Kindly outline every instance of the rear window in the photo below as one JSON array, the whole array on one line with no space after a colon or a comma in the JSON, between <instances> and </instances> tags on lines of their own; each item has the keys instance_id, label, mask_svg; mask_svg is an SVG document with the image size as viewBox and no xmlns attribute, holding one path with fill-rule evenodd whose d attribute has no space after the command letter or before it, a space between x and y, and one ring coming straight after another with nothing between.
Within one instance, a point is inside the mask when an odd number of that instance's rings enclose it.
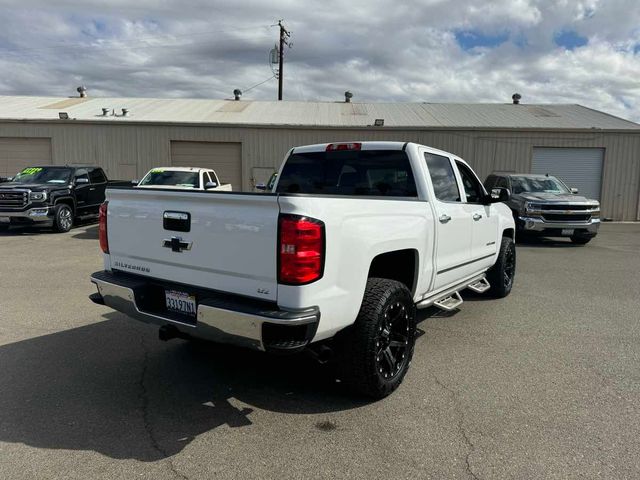
<instances>
[{"instance_id":1,"label":"rear window","mask_svg":"<svg viewBox=\"0 0 640 480\"><path fill-rule=\"evenodd\" d=\"M382 150L366 150L362 151L339 151L292 154L286 162L277 185L277 193L302 193L342 195L373 196L416 197L417 193L415 182L408 157L404 151Z\"/></svg>"}]
</instances>

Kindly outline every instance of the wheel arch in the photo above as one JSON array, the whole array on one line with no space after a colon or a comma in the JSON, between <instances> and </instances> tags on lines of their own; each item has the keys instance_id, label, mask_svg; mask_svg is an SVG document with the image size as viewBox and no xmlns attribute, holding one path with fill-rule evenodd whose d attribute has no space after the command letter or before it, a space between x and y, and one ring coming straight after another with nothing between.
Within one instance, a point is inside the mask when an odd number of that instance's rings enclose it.
<instances>
[{"instance_id":1,"label":"wheel arch","mask_svg":"<svg viewBox=\"0 0 640 480\"><path fill-rule=\"evenodd\" d=\"M417 286L419 259L419 252L415 249L402 249L393 251L381 253L375 256L372 260L369 269L367 278L383 278L397 281L405 285L413 296Z\"/></svg>"},{"instance_id":2,"label":"wheel arch","mask_svg":"<svg viewBox=\"0 0 640 480\"><path fill-rule=\"evenodd\" d=\"M74 199L71 197L64 196L66 197L62 197L56 198L54 202L54 206L56 206L60 204L65 204L69 206L72 210L72 211L75 215L76 208Z\"/></svg>"}]
</instances>

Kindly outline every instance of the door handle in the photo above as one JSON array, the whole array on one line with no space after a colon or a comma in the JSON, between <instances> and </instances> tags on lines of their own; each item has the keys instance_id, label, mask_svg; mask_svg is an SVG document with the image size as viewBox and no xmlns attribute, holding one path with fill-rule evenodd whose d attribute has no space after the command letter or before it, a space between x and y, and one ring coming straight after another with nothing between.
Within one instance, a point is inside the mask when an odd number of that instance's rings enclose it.
<instances>
[{"instance_id":1,"label":"door handle","mask_svg":"<svg viewBox=\"0 0 640 480\"><path fill-rule=\"evenodd\" d=\"M482 217L482 215L477 213L473 215L474 222L475 221L477 221L481 219Z\"/></svg>"},{"instance_id":2,"label":"door handle","mask_svg":"<svg viewBox=\"0 0 640 480\"><path fill-rule=\"evenodd\" d=\"M446 214L442 214L439 218L440 223L446 223L450 221L451 219L451 217L450 216Z\"/></svg>"},{"instance_id":3,"label":"door handle","mask_svg":"<svg viewBox=\"0 0 640 480\"><path fill-rule=\"evenodd\" d=\"M95 187L92 187L88 190L93 191L95 190Z\"/></svg>"}]
</instances>

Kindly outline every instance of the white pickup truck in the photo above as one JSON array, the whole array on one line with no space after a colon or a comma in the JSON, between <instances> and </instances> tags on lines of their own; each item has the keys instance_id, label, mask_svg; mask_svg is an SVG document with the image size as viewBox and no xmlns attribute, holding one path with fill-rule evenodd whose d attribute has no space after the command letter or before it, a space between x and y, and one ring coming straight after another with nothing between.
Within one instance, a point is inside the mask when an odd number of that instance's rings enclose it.
<instances>
[{"instance_id":1,"label":"white pickup truck","mask_svg":"<svg viewBox=\"0 0 640 480\"><path fill-rule=\"evenodd\" d=\"M182 190L207 190L232 191L232 185L221 183L215 171L211 169L194 167L157 167L151 169L142 179L140 182L135 182L137 188L158 188Z\"/></svg>"},{"instance_id":2,"label":"white pickup truck","mask_svg":"<svg viewBox=\"0 0 640 480\"><path fill-rule=\"evenodd\" d=\"M160 326L160 339L196 337L273 352L296 352L306 348L322 357L332 356L342 381L365 395L382 398L397 388L409 368L416 337L416 309L434 306L447 310L455 309L462 301L459 292L466 288L501 298L509 294L515 275L514 221L510 209L502 203L510 196L507 189L495 189L489 195L473 171L461 158L449 153L413 143L385 142L351 142L295 147L288 152L271 193L246 193L179 191L119 187L108 189L99 222L100 244L104 254L104 270L90 276L98 291L90 299L142 321Z\"/></svg>"}]
</instances>

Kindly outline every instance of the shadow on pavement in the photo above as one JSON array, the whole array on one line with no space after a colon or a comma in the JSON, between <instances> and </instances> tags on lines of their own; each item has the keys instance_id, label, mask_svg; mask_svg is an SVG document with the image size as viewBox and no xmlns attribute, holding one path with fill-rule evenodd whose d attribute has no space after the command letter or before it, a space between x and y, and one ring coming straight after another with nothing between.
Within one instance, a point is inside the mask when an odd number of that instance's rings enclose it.
<instances>
[{"instance_id":1,"label":"shadow on pavement","mask_svg":"<svg viewBox=\"0 0 640 480\"><path fill-rule=\"evenodd\" d=\"M96 224L87 227L86 229L73 234L73 238L82 239L87 239L98 240L99 236L98 225Z\"/></svg>"},{"instance_id":2,"label":"shadow on pavement","mask_svg":"<svg viewBox=\"0 0 640 480\"><path fill-rule=\"evenodd\" d=\"M159 460L178 453L198 435L225 424L237 428L253 424L250 415L254 408L291 414L325 413L356 408L365 404L363 400L351 397L335 381L328 371L306 356L280 357L206 343L190 343L179 339L164 343L157 340L157 329L135 324L114 313L106 315L107 321L18 342L0 347L0 441L19 443L49 449L92 450L115 459Z\"/></svg>"},{"instance_id":3,"label":"shadow on pavement","mask_svg":"<svg viewBox=\"0 0 640 480\"><path fill-rule=\"evenodd\" d=\"M56 235L57 233L52 230L51 226L25 225L13 225L7 230L0 230L0 237L7 236L31 236L45 234ZM98 239L98 226L95 219L89 219L87 220L76 220L70 233L78 232L73 235L73 238L86 239ZM87 226L86 231L78 230L83 228Z\"/></svg>"},{"instance_id":4,"label":"shadow on pavement","mask_svg":"<svg viewBox=\"0 0 640 480\"><path fill-rule=\"evenodd\" d=\"M0 237L21 236L30 236L44 234L48 233L51 234L53 233L50 227L24 226L12 226L8 229L4 229L0 230Z\"/></svg>"},{"instance_id":5,"label":"shadow on pavement","mask_svg":"<svg viewBox=\"0 0 640 480\"><path fill-rule=\"evenodd\" d=\"M575 244L568 238L558 238L538 237L532 236L528 237L524 236L516 237L516 246L546 248L574 248L582 246Z\"/></svg>"}]
</instances>

